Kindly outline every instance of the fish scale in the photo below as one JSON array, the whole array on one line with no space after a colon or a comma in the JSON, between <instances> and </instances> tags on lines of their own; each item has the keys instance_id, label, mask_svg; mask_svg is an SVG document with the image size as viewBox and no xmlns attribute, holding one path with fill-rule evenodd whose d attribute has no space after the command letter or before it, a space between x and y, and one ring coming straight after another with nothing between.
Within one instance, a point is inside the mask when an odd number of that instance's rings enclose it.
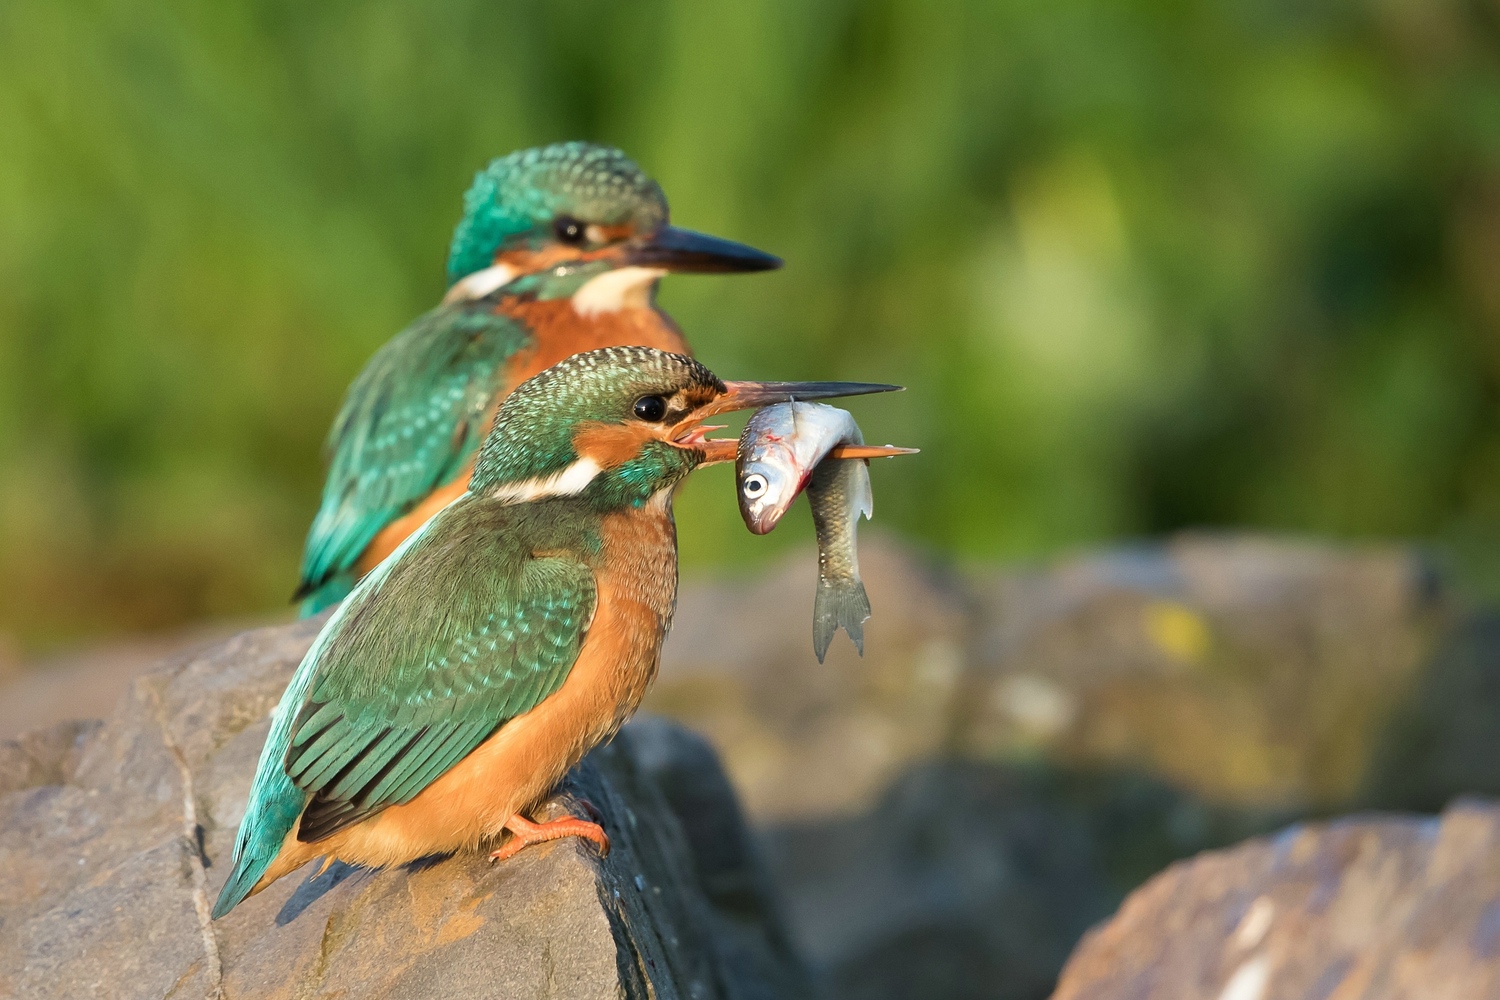
<instances>
[{"instance_id":1,"label":"fish scale","mask_svg":"<svg viewBox=\"0 0 1500 1000\"><path fill-rule=\"evenodd\" d=\"M843 627L862 656L863 650L863 623L872 611L858 569L856 528L859 516L872 517L873 503L866 460L829 458L829 452L839 445L864 443L860 430L848 411L818 403L792 402L761 408L749 420L739 442L736 470L741 514L752 531L761 535L773 529L805 487L812 511L819 552L819 575L814 604L814 651L821 664L837 628Z\"/></svg>"}]
</instances>

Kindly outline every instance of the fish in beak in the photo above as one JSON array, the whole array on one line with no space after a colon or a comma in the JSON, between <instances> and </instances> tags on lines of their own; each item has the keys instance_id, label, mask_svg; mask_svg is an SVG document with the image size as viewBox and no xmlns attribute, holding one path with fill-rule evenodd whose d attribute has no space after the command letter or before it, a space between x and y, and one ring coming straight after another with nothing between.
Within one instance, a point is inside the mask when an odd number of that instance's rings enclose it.
<instances>
[{"instance_id":1,"label":"fish in beak","mask_svg":"<svg viewBox=\"0 0 1500 1000\"><path fill-rule=\"evenodd\" d=\"M701 423L707 418L718 414L799 401L807 401L897 391L902 391L904 387L893 384L831 381L788 382L772 381L725 381L725 392L700 407L675 430L674 437L679 446L701 448L705 452L704 465L736 460L738 442L734 439L707 439L706 434L721 427ZM912 449L889 446L842 445L832 454L840 458L879 458L912 453Z\"/></svg>"}]
</instances>

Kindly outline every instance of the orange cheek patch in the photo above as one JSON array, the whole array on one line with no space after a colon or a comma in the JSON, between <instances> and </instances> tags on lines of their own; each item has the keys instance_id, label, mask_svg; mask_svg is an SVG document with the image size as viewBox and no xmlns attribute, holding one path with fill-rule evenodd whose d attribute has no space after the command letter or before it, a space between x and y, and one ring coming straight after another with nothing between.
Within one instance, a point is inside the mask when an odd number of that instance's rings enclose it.
<instances>
[{"instance_id":1,"label":"orange cheek patch","mask_svg":"<svg viewBox=\"0 0 1500 1000\"><path fill-rule=\"evenodd\" d=\"M573 438L574 452L581 457L591 458L603 469L615 468L640 455L647 442L656 439L653 429L641 423L615 424L591 423L580 428Z\"/></svg>"},{"instance_id":2,"label":"orange cheek patch","mask_svg":"<svg viewBox=\"0 0 1500 1000\"><path fill-rule=\"evenodd\" d=\"M540 250L518 249L506 251L496 255L495 263L508 265L524 275L578 260L587 259L587 254L575 247L558 244L547 246Z\"/></svg>"},{"instance_id":3,"label":"orange cheek patch","mask_svg":"<svg viewBox=\"0 0 1500 1000\"><path fill-rule=\"evenodd\" d=\"M614 244L591 250L586 250L563 244L551 244L539 250L523 249L513 249L496 254L494 263L507 265L521 274L528 274L569 263L613 259L621 254L621 248Z\"/></svg>"}]
</instances>

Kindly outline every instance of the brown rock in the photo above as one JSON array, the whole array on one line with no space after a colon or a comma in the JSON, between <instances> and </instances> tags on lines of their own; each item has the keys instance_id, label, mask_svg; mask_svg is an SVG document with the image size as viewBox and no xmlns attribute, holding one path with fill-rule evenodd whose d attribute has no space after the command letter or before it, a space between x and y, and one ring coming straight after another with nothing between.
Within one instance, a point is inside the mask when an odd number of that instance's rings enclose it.
<instances>
[{"instance_id":1,"label":"brown rock","mask_svg":"<svg viewBox=\"0 0 1500 1000\"><path fill-rule=\"evenodd\" d=\"M960 580L914 558L909 551L874 533L861 541L860 564L874 614L866 624L864 658L840 632L821 666L812 652L812 608L817 562L814 550L800 551L764 577L746 582L698 582L683 589L658 680L647 704L651 709L683 721L708 737L721 754L751 817L762 822L853 813L872 807L885 788L913 763L946 753L951 738L955 699L965 672L971 626L970 597Z\"/></svg>"},{"instance_id":2,"label":"brown rock","mask_svg":"<svg viewBox=\"0 0 1500 1000\"><path fill-rule=\"evenodd\" d=\"M338 864L318 878L304 872L284 879L215 923L206 914L227 870L232 842L272 707L317 627L306 623L252 632L136 682L106 724L96 730L74 730L75 750L61 732L26 743L27 765L8 747L0 756L0 775L25 772L0 799L0 997L182 997L698 997L747 1000L800 994L805 984L773 916L732 797L707 747L669 724L649 719L633 726L574 771L558 807L572 794L584 795L604 812L614 848L606 860L571 839L535 848L496 866L481 855L461 855L374 874ZM662 783L680 779L694 789L686 828L663 793ZM699 813L717 816L718 827L704 831Z\"/></svg>"},{"instance_id":3,"label":"brown rock","mask_svg":"<svg viewBox=\"0 0 1500 1000\"><path fill-rule=\"evenodd\" d=\"M1070 559L1042 570L963 576L942 570L876 533L862 541L861 564L872 607L863 658L840 636L821 667L810 650L811 610L817 559L801 550L761 579L685 586L650 707L706 733L721 753L753 819L770 823L846 816L867 810L906 769L942 756L992 762L1042 758L1073 768L1134 770L1157 776L1209 801L1259 808L1331 808L1357 795L1391 714L1419 679L1444 616L1427 570L1413 551L1397 547L1354 549L1262 537L1192 535Z\"/></svg>"},{"instance_id":4,"label":"brown rock","mask_svg":"<svg viewBox=\"0 0 1500 1000\"><path fill-rule=\"evenodd\" d=\"M1387 722L1427 661L1442 614L1429 573L1414 551L1397 547L1356 549L1252 536L1182 535L1163 544L1119 549L1075 559L1037 574L995 576L980 586L981 626L973 655L975 666L955 739L966 756L992 760L1025 748L1071 766L1134 768L1156 775L1211 801L1258 807L1327 808L1349 802L1360 786Z\"/></svg>"},{"instance_id":5,"label":"brown rock","mask_svg":"<svg viewBox=\"0 0 1500 1000\"><path fill-rule=\"evenodd\" d=\"M824 970L837 996L881 999L926 996L1032 998L1042 996L1080 930L1109 913L1127 890L1174 859L1280 825L1310 809L1348 808L1350 800L1402 806L1472 786L1491 772L1496 696L1495 628L1477 630L1449 669L1422 669L1447 612L1418 556L1400 547L1348 548L1258 537L1193 535L1068 559L1044 569L969 574L948 573L872 531L862 542L862 565L873 606L864 659L840 636L821 667L810 650L815 559L810 545L758 580L687 583L651 706L707 733L762 828L799 944ZM647 768L695 849L689 877L707 901L715 959L731 981L775 982L789 950L765 915L751 850L721 829L742 829L730 811L695 807L696 796L727 800L719 772L679 764L707 751L677 731L673 752ZM195 780L210 858L220 858L238 818L269 710L299 649L258 653L247 638L220 700L179 698L170 684L160 692ZM119 820L155 829L182 810L174 764L158 737L123 743L150 728L131 720L67 752L63 735L32 752L0 751L0 787L64 783L40 794L91 849L89 802L76 789L132 788ZM1390 719L1403 701L1423 708L1392 744ZM29 876L45 883L82 876L41 865ZM423 871L378 876L425 886ZM629 739L633 760L662 756ZM8 958L8 925L0 927L0 969ZM0 845L0 897L10 889ZM110 772L115 760L129 760L132 774Z\"/></svg>"},{"instance_id":6,"label":"brown rock","mask_svg":"<svg viewBox=\"0 0 1500 1000\"><path fill-rule=\"evenodd\" d=\"M22 734L14 739L0 740L0 794L54 784L61 784L70 779L76 768L79 752L101 724L96 720L70 720Z\"/></svg>"},{"instance_id":7,"label":"brown rock","mask_svg":"<svg viewBox=\"0 0 1500 1000\"><path fill-rule=\"evenodd\" d=\"M1450 807L1439 819L1369 816L1289 828L1281 834L1176 864L1132 894L1112 920L1089 934L1066 965L1053 1000L1418 1000L1483 1000L1500 996L1500 806L1472 801Z\"/></svg>"}]
</instances>

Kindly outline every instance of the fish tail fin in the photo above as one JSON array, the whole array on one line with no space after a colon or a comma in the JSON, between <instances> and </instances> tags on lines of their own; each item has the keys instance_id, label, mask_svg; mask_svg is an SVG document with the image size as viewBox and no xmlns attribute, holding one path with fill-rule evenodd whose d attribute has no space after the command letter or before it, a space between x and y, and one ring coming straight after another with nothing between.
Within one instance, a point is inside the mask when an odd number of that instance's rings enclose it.
<instances>
[{"instance_id":1,"label":"fish tail fin","mask_svg":"<svg viewBox=\"0 0 1500 1000\"><path fill-rule=\"evenodd\" d=\"M871 608L863 583L857 579L831 580L819 578L814 605L814 649L819 662L823 662L827 651L838 628L842 626L863 656L863 623L871 616Z\"/></svg>"},{"instance_id":2,"label":"fish tail fin","mask_svg":"<svg viewBox=\"0 0 1500 1000\"><path fill-rule=\"evenodd\" d=\"M231 873L220 893L212 912L213 919L220 918L254 892L257 884L278 855L287 835L295 824L306 802L306 794L294 785L279 766L267 770L264 758L251 793L249 807L238 831Z\"/></svg>"}]
</instances>

